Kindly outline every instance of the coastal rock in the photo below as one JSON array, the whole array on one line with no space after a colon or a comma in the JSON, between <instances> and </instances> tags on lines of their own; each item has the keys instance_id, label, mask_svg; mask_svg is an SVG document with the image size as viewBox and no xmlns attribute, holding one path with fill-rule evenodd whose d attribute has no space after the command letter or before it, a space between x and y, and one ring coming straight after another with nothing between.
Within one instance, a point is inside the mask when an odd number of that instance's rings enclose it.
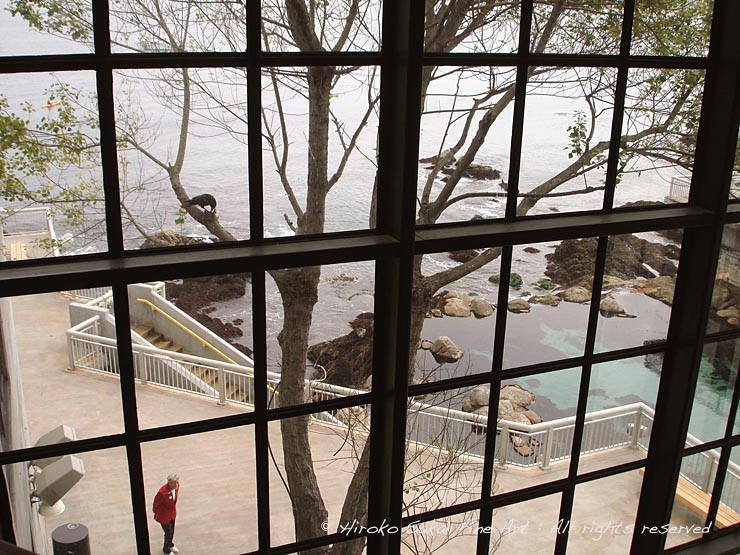
<instances>
[{"instance_id":1,"label":"coastal rock","mask_svg":"<svg viewBox=\"0 0 740 555\"><path fill-rule=\"evenodd\" d=\"M463 177L478 180L495 180L501 177L500 172L491 166L472 163L463 171ZM442 168L441 172L446 175L450 175L457 170L457 164L455 168L447 167Z\"/></svg>"},{"instance_id":2,"label":"coastal rock","mask_svg":"<svg viewBox=\"0 0 740 555\"><path fill-rule=\"evenodd\" d=\"M538 414L531 410L527 410L521 413L524 416L528 419L531 424L537 424L542 422L543 420Z\"/></svg>"},{"instance_id":3,"label":"coastal rock","mask_svg":"<svg viewBox=\"0 0 740 555\"><path fill-rule=\"evenodd\" d=\"M448 257L453 260L462 263L467 262L482 253L484 249L469 249L465 250L452 251L448 252Z\"/></svg>"},{"instance_id":4,"label":"coastal rock","mask_svg":"<svg viewBox=\"0 0 740 555\"><path fill-rule=\"evenodd\" d=\"M449 298L446 302L443 308L443 313L448 316L455 317L466 318L471 315L470 302L465 302L465 300L460 298Z\"/></svg>"},{"instance_id":5,"label":"coastal rock","mask_svg":"<svg viewBox=\"0 0 740 555\"><path fill-rule=\"evenodd\" d=\"M633 280L628 282L635 287L635 291L646 295L660 301L671 307L675 291L675 277L667 276L661 276L644 280Z\"/></svg>"},{"instance_id":6,"label":"coastal rock","mask_svg":"<svg viewBox=\"0 0 740 555\"><path fill-rule=\"evenodd\" d=\"M531 304L542 304L548 306L555 307L559 305L561 300L558 296L552 295L546 294L548 295L537 295L530 297L528 302Z\"/></svg>"},{"instance_id":7,"label":"coastal rock","mask_svg":"<svg viewBox=\"0 0 740 555\"><path fill-rule=\"evenodd\" d=\"M453 363L458 361L463 357L463 353L448 336L441 336L434 341L430 350L435 360L439 363Z\"/></svg>"},{"instance_id":8,"label":"coastal rock","mask_svg":"<svg viewBox=\"0 0 740 555\"><path fill-rule=\"evenodd\" d=\"M515 406L527 407L535 402L535 395L529 391L516 384L510 384L512 385L507 385L501 388L500 393L500 399L508 400Z\"/></svg>"},{"instance_id":9,"label":"coastal rock","mask_svg":"<svg viewBox=\"0 0 740 555\"><path fill-rule=\"evenodd\" d=\"M198 237L191 237L180 234L170 230L164 230L155 234L151 235L142 243L140 248L145 249L201 244L207 242L203 239Z\"/></svg>"},{"instance_id":10,"label":"coastal rock","mask_svg":"<svg viewBox=\"0 0 740 555\"><path fill-rule=\"evenodd\" d=\"M532 254L536 254L542 251L541 250L534 247L528 246L523 249L523 251Z\"/></svg>"},{"instance_id":11,"label":"coastal rock","mask_svg":"<svg viewBox=\"0 0 740 555\"><path fill-rule=\"evenodd\" d=\"M469 398L471 402L476 408L482 406L488 406L490 397L490 392L488 387L480 386L473 389L470 394Z\"/></svg>"},{"instance_id":12,"label":"coastal rock","mask_svg":"<svg viewBox=\"0 0 740 555\"><path fill-rule=\"evenodd\" d=\"M601 315L608 318L625 314L625 310L618 303L614 298L607 296L602 299L600 303L599 308Z\"/></svg>"},{"instance_id":13,"label":"coastal rock","mask_svg":"<svg viewBox=\"0 0 740 555\"><path fill-rule=\"evenodd\" d=\"M498 412L498 418L505 420L510 420L515 411L513 403L507 399L500 399L499 403Z\"/></svg>"},{"instance_id":14,"label":"coastal rock","mask_svg":"<svg viewBox=\"0 0 740 555\"><path fill-rule=\"evenodd\" d=\"M726 309L719 310L715 313L721 318L728 319L732 318L736 319L740 318L740 312L736 306L731 307Z\"/></svg>"},{"instance_id":15,"label":"coastal rock","mask_svg":"<svg viewBox=\"0 0 740 555\"><path fill-rule=\"evenodd\" d=\"M672 260L677 254L674 246L650 242L632 235L617 235L610 238L605 269L605 274L627 280L639 277L650 278L660 276L674 276L678 269ZM590 278L593 273L597 242L596 237L573 240L565 240L550 254L546 255L548 262L545 274L555 282L564 285L573 285L585 277Z\"/></svg>"},{"instance_id":16,"label":"coastal rock","mask_svg":"<svg viewBox=\"0 0 740 555\"><path fill-rule=\"evenodd\" d=\"M492 315L494 311L494 307L488 302L482 299L473 299L470 304L470 309L476 318L483 318Z\"/></svg>"},{"instance_id":17,"label":"coastal rock","mask_svg":"<svg viewBox=\"0 0 740 555\"><path fill-rule=\"evenodd\" d=\"M432 347L432 342L427 340L422 340L420 343L420 349L425 350L430 350Z\"/></svg>"},{"instance_id":18,"label":"coastal rock","mask_svg":"<svg viewBox=\"0 0 740 555\"><path fill-rule=\"evenodd\" d=\"M521 298L516 298L509 301L507 307L510 312L518 314L521 313L528 313L531 308L530 304L525 300Z\"/></svg>"},{"instance_id":19,"label":"coastal rock","mask_svg":"<svg viewBox=\"0 0 740 555\"><path fill-rule=\"evenodd\" d=\"M445 164L451 164L456 162L456 158L454 156L450 156L450 150L448 149L439 154L428 157L418 159L420 163L431 164L436 165L440 160L440 159L444 160ZM445 158L449 156L449 159L445 159Z\"/></svg>"},{"instance_id":20,"label":"coastal rock","mask_svg":"<svg viewBox=\"0 0 740 555\"><path fill-rule=\"evenodd\" d=\"M567 289L558 294L563 301L574 303L584 303L590 301L591 297L591 292L585 288L580 286L575 286Z\"/></svg>"},{"instance_id":21,"label":"coastal rock","mask_svg":"<svg viewBox=\"0 0 740 555\"><path fill-rule=\"evenodd\" d=\"M372 375L372 361L374 318L373 313L362 313L349 323L351 330L348 334L337 338L312 345L308 348L307 357L313 364L322 366L326 371L326 376L325 380L329 383L350 388L363 388L367 380ZM315 377L324 377L322 372Z\"/></svg>"}]
</instances>

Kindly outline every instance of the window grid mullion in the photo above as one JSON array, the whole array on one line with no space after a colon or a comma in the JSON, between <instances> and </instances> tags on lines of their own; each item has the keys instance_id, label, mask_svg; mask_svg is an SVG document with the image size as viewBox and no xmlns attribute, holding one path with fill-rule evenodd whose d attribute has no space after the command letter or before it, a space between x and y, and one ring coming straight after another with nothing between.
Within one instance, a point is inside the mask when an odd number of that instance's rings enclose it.
<instances>
[{"instance_id":1,"label":"window grid mullion","mask_svg":"<svg viewBox=\"0 0 740 555\"><path fill-rule=\"evenodd\" d=\"M258 242L264 239L264 196L262 154L262 129L261 112L262 108L261 89L261 66L260 62L261 48L261 4L259 0L246 2L247 16L246 33L247 37L247 130L249 209L250 232L249 237L251 241Z\"/></svg>"}]
</instances>

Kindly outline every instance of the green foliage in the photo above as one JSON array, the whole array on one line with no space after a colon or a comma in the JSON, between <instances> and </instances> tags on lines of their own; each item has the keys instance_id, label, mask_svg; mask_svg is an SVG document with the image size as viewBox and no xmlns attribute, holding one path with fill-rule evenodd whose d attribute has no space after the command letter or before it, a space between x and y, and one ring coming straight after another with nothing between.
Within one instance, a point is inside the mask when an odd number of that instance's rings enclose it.
<instances>
[{"instance_id":1,"label":"green foliage","mask_svg":"<svg viewBox=\"0 0 740 555\"><path fill-rule=\"evenodd\" d=\"M553 290L557 285L548 278L543 278L532 284L535 287L539 290Z\"/></svg>"},{"instance_id":2,"label":"green foliage","mask_svg":"<svg viewBox=\"0 0 740 555\"><path fill-rule=\"evenodd\" d=\"M500 282L500 275L496 274L497 275L493 275L489 276L488 281L494 284L499 284Z\"/></svg>"},{"instance_id":3,"label":"green foliage","mask_svg":"<svg viewBox=\"0 0 740 555\"><path fill-rule=\"evenodd\" d=\"M13 0L7 9L12 15L22 17L32 28L60 35L77 41L88 42L92 41L92 2L88 0Z\"/></svg>"},{"instance_id":4,"label":"green foliage","mask_svg":"<svg viewBox=\"0 0 740 555\"><path fill-rule=\"evenodd\" d=\"M522 286L523 280L521 276L517 273L511 273L509 283L510 287L518 289ZM500 284L500 275L497 274L489 276L488 281L494 284Z\"/></svg>"},{"instance_id":5,"label":"green foliage","mask_svg":"<svg viewBox=\"0 0 740 555\"><path fill-rule=\"evenodd\" d=\"M570 141L570 146L565 148L568 150L568 158L573 158L582 155L588 148L588 133L585 113L581 111L575 111L575 122L570 126L567 129Z\"/></svg>"}]
</instances>

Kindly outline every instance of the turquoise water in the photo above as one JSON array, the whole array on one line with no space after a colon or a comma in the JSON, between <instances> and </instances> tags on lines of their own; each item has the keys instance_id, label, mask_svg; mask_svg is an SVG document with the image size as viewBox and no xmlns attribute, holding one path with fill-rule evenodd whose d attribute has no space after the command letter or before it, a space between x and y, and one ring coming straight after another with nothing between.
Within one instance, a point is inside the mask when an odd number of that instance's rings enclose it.
<instances>
[{"instance_id":1,"label":"turquoise water","mask_svg":"<svg viewBox=\"0 0 740 555\"><path fill-rule=\"evenodd\" d=\"M562 302L558 307L533 305L529 314L507 314L507 326L504 350L504 369L583 355L589 306ZM641 401L654 409L659 385L661 359L659 355L650 357L643 356L594 365L591 373L587 406L589 412ZM640 294L626 294L618 297L618 301L634 318L598 318L596 352L640 346L646 341L664 339L670 316L670 306ZM448 318L425 320L423 338L432 340L441 335L448 335L466 353L458 367L445 366L430 378L439 379L455 375L490 372L495 324L495 316L480 320ZM724 434L732 392L727 386L727 367L737 367L737 361L721 364L714 353L707 351L700 372L690 426L690 433L704 441L715 440ZM582 368L578 367L511 380L533 392L537 398L531 408L547 420L574 415L577 404ZM426 368L434 366L430 356L426 353L419 355ZM740 424L735 424L735 433L740 433Z\"/></svg>"}]
</instances>

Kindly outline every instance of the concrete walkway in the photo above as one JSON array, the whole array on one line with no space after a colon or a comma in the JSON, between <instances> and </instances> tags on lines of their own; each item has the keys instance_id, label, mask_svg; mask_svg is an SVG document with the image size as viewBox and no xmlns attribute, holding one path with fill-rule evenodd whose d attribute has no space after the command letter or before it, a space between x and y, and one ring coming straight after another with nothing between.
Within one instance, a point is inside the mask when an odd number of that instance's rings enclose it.
<instances>
[{"instance_id":1,"label":"concrete walkway","mask_svg":"<svg viewBox=\"0 0 740 555\"><path fill-rule=\"evenodd\" d=\"M168 473L179 473L181 486L175 542L183 554L242 553L257 549L257 517L254 438L251 428L239 428L143 444L142 455L148 508ZM123 432L119 383L114 377L79 371L68 372L65 331L68 327L67 300L58 293L14 298L14 308L31 442L62 422L75 428L79 439ZM136 553L126 455L124 449L79 454L86 468L86 475L63 499L68 509L60 516L45 519L49 534L59 525L78 521L89 527L93 554L128 555ZM578 486L568 553L628 553L631 535L625 528L633 524L642 478L636 471ZM498 553L553 553L560 497L556 495L501 509L494 516L495 535L501 535ZM321 490L329 513L329 529L336 529L343 499L354 469L352 446L341 429L315 423L311 425L312 453ZM235 405L219 406L212 400L150 386L137 386L137 402L140 428L146 428L219 417L249 410ZM414 529L406 535L405 553L425 553L424 545L438 548L435 553L475 553L477 514ZM279 474L283 472L283 458L278 424L270 425L271 445L277 464L270 469L270 504L272 543L277 546L294 540L290 500ZM538 469L524 471L513 469L497 472L496 492L510 491L560 478L568 471L562 463L545 472ZM454 474L455 489L464 482L467 489L438 493L440 498L460 500L479 487L480 462L471 462ZM585 458L582 470L632 460L642 452L625 449ZM152 554L161 552L162 530L150 516L149 527ZM690 521L691 515L677 515L677 525ZM410 486L407 501L416 495ZM434 506L435 501L425 500L427 506Z\"/></svg>"}]
</instances>

